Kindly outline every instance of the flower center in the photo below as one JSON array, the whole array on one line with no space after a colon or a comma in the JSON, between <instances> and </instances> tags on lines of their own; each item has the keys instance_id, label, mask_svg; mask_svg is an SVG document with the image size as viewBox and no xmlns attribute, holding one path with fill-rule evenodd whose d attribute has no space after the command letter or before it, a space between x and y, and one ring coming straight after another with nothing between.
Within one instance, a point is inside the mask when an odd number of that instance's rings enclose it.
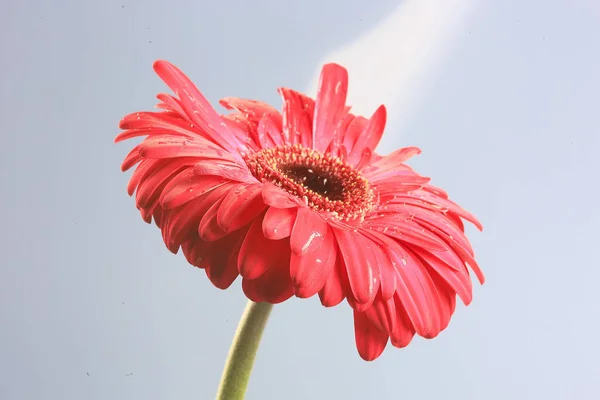
<instances>
[{"instance_id":1,"label":"flower center","mask_svg":"<svg viewBox=\"0 0 600 400\"><path fill-rule=\"evenodd\" d=\"M265 149L257 153L246 155L245 160L252 175L262 182L270 182L304 201L307 205L315 210L332 213L340 220L349 221L358 219L362 220L375 204L375 194L364 177L354 168L337 158L297 145L292 146L283 146Z\"/></svg>"}]
</instances>

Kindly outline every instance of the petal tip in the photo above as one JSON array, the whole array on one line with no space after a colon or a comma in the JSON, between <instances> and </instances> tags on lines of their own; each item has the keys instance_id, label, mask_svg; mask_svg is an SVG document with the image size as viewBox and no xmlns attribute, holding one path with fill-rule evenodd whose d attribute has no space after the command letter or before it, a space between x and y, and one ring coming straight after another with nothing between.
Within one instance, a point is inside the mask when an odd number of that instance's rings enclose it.
<instances>
[{"instance_id":1,"label":"petal tip","mask_svg":"<svg viewBox=\"0 0 600 400\"><path fill-rule=\"evenodd\" d=\"M172 66L172 64L165 60L160 59L155 61L154 60L152 67L153 65L153 69L158 72L157 70L158 70L165 67Z\"/></svg>"}]
</instances>

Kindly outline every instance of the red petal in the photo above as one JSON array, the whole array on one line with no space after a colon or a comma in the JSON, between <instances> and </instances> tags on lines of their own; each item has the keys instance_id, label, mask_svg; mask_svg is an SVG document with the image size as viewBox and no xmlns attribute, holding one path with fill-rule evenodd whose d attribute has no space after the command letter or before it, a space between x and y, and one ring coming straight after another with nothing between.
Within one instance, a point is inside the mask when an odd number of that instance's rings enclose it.
<instances>
[{"instance_id":1,"label":"red petal","mask_svg":"<svg viewBox=\"0 0 600 400\"><path fill-rule=\"evenodd\" d=\"M372 302L380 286L380 272L376 257L373 252L373 248L376 244L372 240L368 239L358 232L349 232L343 229L335 229L335 235L345 264L349 282L354 297L358 303L366 304Z\"/></svg>"},{"instance_id":2,"label":"red petal","mask_svg":"<svg viewBox=\"0 0 600 400\"><path fill-rule=\"evenodd\" d=\"M386 235L397 239L403 242L431 250L435 250L444 251L448 250L448 245L440 238L429 230L424 229L421 225L400 214L385 214L379 219L374 221L370 221L369 226L376 228Z\"/></svg>"},{"instance_id":3,"label":"red petal","mask_svg":"<svg viewBox=\"0 0 600 400\"><path fill-rule=\"evenodd\" d=\"M237 143L237 138L229 130L223 129L223 123L220 117L201 93L191 81L175 66L165 61L155 61L154 68L156 72L160 77L180 99L181 105L185 111L187 116L211 139L232 153L241 161L241 158L237 152L238 148L243 148L240 143Z\"/></svg>"},{"instance_id":4,"label":"red petal","mask_svg":"<svg viewBox=\"0 0 600 400\"><path fill-rule=\"evenodd\" d=\"M327 149L335 132L336 125L344 114L346 98L348 86L348 75L346 70L342 67L336 64L326 64L322 69L315 105L313 120L313 141L314 149L323 152Z\"/></svg>"},{"instance_id":5,"label":"red petal","mask_svg":"<svg viewBox=\"0 0 600 400\"><path fill-rule=\"evenodd\" d=\"M277 208L289 208L296 207L301 204L290 195L286 192L272 184L268 183L264 183L262 195L263 195L263 201L268 205Z\"/></svg>"},{"instance_id":6,"label":"red petal","mask_svg":"<svg viewBox=\"0 0 600 400\"><path fill-rule=\"evenodd\" d=\"M291 233L290 244L292 252L298 255L306 254L318 248L323 242L328 231L328 225L317 213L310 209L302 206L298 211L295 223Z\"/></svg>"},{"instance_id":7,"label":"red petal","mask_svg":"<svg viewBox=\"0 0 600 400\"><path fill-rule=\"evenodd\" d=\"M430 181L430 178L420 176L414 173L409 173L407 174L400 174L380 180L375 180L368 178L373 188L379 192L381 197L383 197L387 194L394 196L398 196L403 194L421 189L426 184Z\"/></svg>"},{"instance_id":8,"label":"red petal","mask_svg":"<svg viewBox=\"0 0 600 400\"><path fill-rule=\"evenodd\" d=\"M340 119L335 129L334 135L327 151L331 155L335 157L340 155L340 149L344 146L343 142L346 134L346 131L349 125L356 117L353 115L348 113L350 107L346 107L346 111L344 113L344 117ZM339 157L346 162L347 150L343 158Z\"/></svg>"},{"instance_id":9,"label":"red petal","mask_svg":"<svg viewBox=\"0 0 600 400\"><path fill-rule=\"evenodd\" d=\"M432 276L438 291L440 302L440 320L439 325L440 331L444 330L448 325L450 321L451 317L455 310L456 302L456 294L442 278L434 273Z\"/></svg>"},{"instance_id":10,"label":"red petal","mask_svg":"<svg viewBox=\"0 0 600 400\"><path fill-rule=\"evenodd\" d=\"M178 136L159 135L146 138L139 146L139 151L141 156L147 158L164 158L187 157L194 157L206 159L225 160L232 162L237 162L230 154L211 143L200 138L190 139Z\"/></svg>"},{"instance_id":11,"label":"red petal","mask_svg":"<svg viewBox=\"0 0 600 400\"><path fill-rule=\"evenodd\" d=\"M319 297L323 306L328 307L332 307L337 305L342 302L345 297L345 292L349 290L349 285L346 270L341 256L336 250L336 258L332 273L330 274L323 287L319 292Z\"/></svg>"},{"instance_id":12,"label":"red petal","mask_svg":"<svg viewBox=\"0 0 600 400\"><path fill-rule=\"evenodd\" d=\"M394 298L395 303L396 317L395 329L390 336L391 342L394 347L401 348L408 346L412 340L415 334L415 330L412 323L409 318L403 304L397 295Z\"/></svg>"},{"instance_id":13,"label":"red petal","mask_svg":"<svg viewBox=\"0 0 600 400\"><path fill-rule=\"evenodd\" d=\"M374 113L364 134L368 139L365 147L369 149L374 152L380 141L384 131L386 125L387 117L387 112L385 106L381 105Z\"/></svg>"},{"instance_id":14,"label":"red petal","mask_svg":"<svg viewBox=\"0 0 600 400\"><path fill-rule=\"evenodd\" d=\"M156 165L160 165L163 160L143 160L136 168L131 177L128 184L127 189L127 193L131 196L133 195L136 189L140 183L143 177L151 170L155 169Z\"/></svg>"},{"instance_id":15,"label":"red petal","mask_svg":"<svg viewBox=\"0 0 600 400\"><path fill-rule=\"evenodd\" d=\"M205 242L196 235L192 238L182 244L182 249L187 261L192 265L200 268L204 268L201 266L206 254L206 250L210 244Z\"/></svg>"},{"instance_id":16,"label":"red petal","mask_svg":"<svg viewBox=\"0 0 600 400\"><path fill-rule=\"evenodd\" d=\"M213 242L222 238L228 234L223 231L217 221L217 216L219 208L224 200L221 198L216 201L207 211L202 218L198 227L198 233L202 239L208 242Z\"/></svg>"},{"instance_id":17,"label":"red petal","mask_svg":"<svg viewBox=\"0 0 600 400\"><path fill-rule=\"evenodd\" d=\"M270 207L265 214L262 227L264 236L269 239L274 240L282 239L290 236L296 218L297 212L297 208L291 208L281 209L273 207Z\"/></svg>"},{"instance_id":18,"label":"red petal","mask_svg":"<svg viewBox=\"0 0 600 400\"><path fill-rule=\"evenodd\" d=\"M292 252L290 264L290 273L295 290L295 296L302 298L307 298L311 297L321 290L334 269L337 249L334 245L334 236L331 231L325 234L323 243L315 250L303 255L299 255Z\"/></svg>"},{"instance_id":19,"label":"red petal","mask_svg":"<svg viewBox=\"0 0 600 400\"><path fill-rule=\"evenodd\" d=\"M247 147L244 151L248 151L249 148L253 151L259 151L260 147L258 143L257 132L255 125L254 125L240 113L235 113L221 116L224 126L235 135L237 139L240 143L244 143Z\"/></svg>"},{"instance_id":20,"label":"red petal","mask_svg":"<svg viewBox=\"0 0 600 400\"><path fill-rule=\"evenodd\" d=\"M472 249L470 247L470 243L468 248L465 248L462 242L467 240L462 233L453 236L449 236L435 226L424 222L422 224L427 226L428 229L435 233L440 237L444 239L447 244L455 251L462 261L470 267L475 273L481 285L485 282L485 277L474 257Z\"/></svg>"},{"instance_id":21,"label":"red petal","mask_svg":"<svg viewBox=\"0 0 600 400\"><path fill-rule=\"evenodd\" d=\"M252 224L248 232L242 245L238 259L238 268L240 273L244 278L252 280L257 278L264 274L271 268L276 268L280 257L279 252L285 251L289 252L289 249L282 249L282 243L288 241L276 241L268 239L262 234L262 219L256 219Z\"/></svg>"},{"instance_id":22,"label":"red petal","mask_svg":"<svg viewBox=\"0 0 600 400\"><path fill-rule=\"evenodd\" d=\"M278 304L287 300L293 295L293 289L288 274L286 277L285 272L278 269L271 273L267 273L260 278L253 280L244 279L242 282L242 288L246 296L251 300L257 302L264 301L273 304Z\"/></svg>"},{"instance_id":23,"label":"red petal","mask_svg":"<svg viewBox=\"0 0 600 400\"><path fill-rule=\"evenodd\" d=\"M283 114L283 128L284 136L288 138L288 144L294 144L299 143L308 148L312 148L312 119L314 111L314 100L300 93L290 89L280 87L279 91L282 96L284 101Z\"/></svg>"},{"instance_id":24,"label":"red petal","mask_svg":"<svg viewBox=\"0 0 600 400\"><path fill-rule=\"evenodd\" d=\"M140 145L138 144L128 153L123 162L121 165L121 169L123 172L128 170L142 160L142 156L140 155L139 150Z\"/></svg>"},{"instance_id":25,"label":"red petal","mask_svg":"<svg viewBox=\"0 0 600 400\"><path fill-rule=\"evenodd\" d=\"M164 93L158 93L157 98L162 102L157 105L158 108L160 108L177 113L183 118L185 117L185 112L181 106L179 100L172 96Z\"/></svg>"},{"instance_id":26,"label":"red petal","mask_svg":"<svg viewBox=\"0 0 600 400\"><path fill-rule=\"evenodd\" d=\"M258 101L236 98L226 98L221 100L221 104L230 109L234 109L238 110L250 126L250 131L256 131L258 143L262 148L271 147L269 144L269 138L273 143L273 145L278 145L283 143L282 134L282 117L276 109L267 104Z\"/></svg>"},{"instance_id":27,"label":"red petal","mask_svg":"<svg viewBox=\"0 0 600 400\"><path fill-rule=\"evenodd\" d=\"M207 257L209 265L205 269L207 276L216 287L222 289L227 289L235 280L239 274L237 266L237 262L240 248L246 232L241 230L223 238L216 242L210 244L208 248Z\"/></svg>"},{"instance_id":28,"label":"red petal","mask_svg":"<svg viewBox=\"0 0 600 400\"><path fill-rule=\"evenodd\" d=\"M478 220L475 216L462 208L455 203L449 200L434 194L428 193L432 186L425 186L423 190L418 192L419 198L424 200L441 206L446 208L450 211L454 213L475 225L479 231L483 230L482 224Z\"/></svg>"},{"instance_id":29,"label":"red petal","mask_svg":"<svg viewBox=\"0 0 600 400\"><path fill-rule=\"evenodd\" d=\"M184 171L172 179L164 189L160 199L161 205L164 209L169 209L177 207L203 195L207 192L227 182L224 178L217 176L200 176L196 175L191 167Z\"/></svg>"},{"instance_id":30,"label":"red petal","mask_svg":"<svg viewBox=\"0 0 600 400\"><path fill-rule=\"evenodd\" d=\"M384 300L378 297L369 308L365 312L366 315L373 324L381 331L389 333L393 332L395 329L397 315L396 314L395 300L392 297L388 300Z\"/></svg>"},{"instance_id":31,"label":"red petal","mask_svg":"<svg viewBox=\"0 0 600 400\"><path fill-rule=\"evenodd\" d=\"M257 130L257 134L260 146L263 149L267 148L274 147L281 143L281 134L278 132L269 115L263 115L258 125Z\"/></svg>"},{"instance_id":32,"label":"red petal","mask_svg":"<svg viewBox=\"0 0 600 400\"><path fill-rule=\"evenodd\" d=\"M375 327L364 313L354 311L354 316L355 338L357 349L361 358L367 361L372 361L376 359L381 355L387 344L389 337L387 333L381 331Z\"/></svg>"},{"instance_id":33,"label":"red petal","mask_svg":"<svg viewBox=\"0 0 600 400\"><path fill-rule=\"evenodd\" d=\"M228 233L236 230L248 224L262 213L266 206L262 199L262 184L247 185L237 185L233 190L228 193L220 207L217 216L218 223L224 231Z\"/></svg>"},{"instance_id":34,"label":"red petal","mask_svg":"<svg viewBox=\"0 0 600 400\"><path fill-rule=\"evenodd\" d=\"M220 99L220 104L230 110L235 109L241 113L256 126L263 116L266 115L278 116L279 114L278 110L268 104L254 100L231 97Z\"/></svg>"},{"instance_id":35,"label":"red petal","mask_svg":"<svg viewBox=\"0 0 600 400\"><path fill-rule=\"evenodd\" d=\"M293 289L289 272L290 255L289 246L289 240L285 239L277 241L269 241L269 246L262 249L263 253L269 252L263 256L268 258L271 265L267 272L255 280L243 279L242 288L247 297L254 301L266 301L273 304L277 304L290 298L293 294ZM259 249L253 249L258 253ZM240 252L240 259L242 257Z\"/></svg>"},{"instance_id":36,"label":"red petal","mask_svg":"<svg viewBox=\"0 0 600 400\"><path fill-rule=\"evenodd\" d=\"M412 170L403 163L413 156L421 153L420 149L416 147L408 147L397 150L373 163L362 171L366 178L372 181L378 179L382 179L388 176L394 176L399 171Z\"/></svg>"},{"instance_id":37,"label":"red petal","mask_svg":"<svg viewBox=\"0 0 600 400\"><path fill-rule=\"evenodd\" d=\"M347 160L347 156L351 153L353 148L359 137L366 127L368 123L367 119L359 116L353 119L347 127L345 134L343 138L343 145L346 149L348 153L347 154L345 160Z\"/></svg>"},{"instance_id":38,"label":"red petal","mask_svg":"<svg viewBox=\"0 0 600 400\"><path fill-rule=\"evenodd\" d=\"M202 131L192 124L181 115L171 112L136 112L126 116L119 122L119 128L126 130L115 137L115 143L136 137L158 135L181 136L188 139L201 139L212 144L202 136Z\"/></svg>"},{"instance_id":39,"label":"red petal","mask_svg":"<svg viewBox=\"0 0 600 400\"><path fill-rule=\"evenodd\" d=\"M258 280L252 280L242 279L242 289L246 297L250 300L254 302L266 302L264 295L262 291L262 286L258 285Z\"/></svg>"},{"instance_id":40,"label":"red petal","mask_svg":"<svg viewBox=\"0 0 600 400\"><path fill-rule=\"evenodd\" d=\"M405 308L410 319L417 333L422 336L426 337L435 331L434 326L437 319L436 313L439 311L435 308L436 298L436 293L434 284L431 277L418 259L400 246L396 246L391 250L398 274L396 283L397 287L396 292Z\"/></svg>"},{"instance_id":41,"label":"red petal","mask_svg":"<svg viewBox=\"0 0 600 400\"><path fill-rule=\"evenodd\" d=\"M161 163L155 168L147 173L141 181L136 193L136 203L139 208L150 208L151 205L156 202L166 194L165 189L169 188L171 182L176 181L182 177L187 177L191 169L188 164L190 161L177 159L178 160L166 160Z\"/></svg>"},{"instance_id":42,"label":"red petal","mask_svg":"<svg viewBox=\"0 0 600 400\"><path fill-rule=\"evenodd\" d=\"M432 232L445 241L455 241L472 254L473 252L470 244L466 238L463 231L458 228L455 224L452 224L447 212L442 211L432 208L431 204L408 195L409 196L400 196L391 203L386 204L384 208L386 212L405 215L409 219L415 220L416 222L427 230Z\"/></svg>"},{"instance_id":43,"label":"red petal","mask_svg":"<svg viewBox=\"0 0 600 400\"><path fill-rule=\"evenodd\" d=\"M396 278L397 272L388 254L385 250L386 245L386 241L381 238L381 233L373 231L369 229L362 232L365 236L374 240L376 246L373 248L373 252L377 259L377 265L379 265L380 271L380 293L383 300L388 300L392 298L396 290Z\"/></svg>"},{"instance_id":44,"label":"red petal","mask_svg":"<svg viewBox=\"0 0 600 400\"><path fill-rule=\"evenodd\" d=\"M386 109L382 104L375 112L369 120L364 130L358 138L349 155L348 162L352 165L357 165L361 159L364 150L368 149L371 151L375 151L375 146L371 147L373 143L377 145L383 133L386 122Z\"/></svg>"},{"instance_id":45,"label":"red petal","mask_svg":"<svg viewBox=\"0 0 600 400\"><path fill-rule=\"evenodd\" d=\"M194 172L199 175L206 175L219 176L234 181L249 183L257 183L257 180L252 176L247 167L238 164L225 161L207 160L199 160L194 165Z\"/></svg>"},{"instance_id":46,"label":"red petal","mask_svg":"<svg viewBox=\"0 0 600 400\"><path fill-rule=\"evenodd\" d=\"M363 150L361 158L355 166L356 169L360 171L361 170L366 166L368 165L370 161L373 154L371 150L367 148Z\"/></svg>"},{"instance_id":47,"label":"red petal","mask_svg":"<svg viewBox=\"0 0 600 400\"><path fill-rule=\"evenodd\" d=\"M461 299L466 306L472 302L472 283L466 269L459 258L452 251L442 252L430 252L414 247L413 251L422 258L426 265L430 266L454 291Z\"/></svg>"},{"instance_id":48,"label":"red petal","mask_svg":"<svg viewBox=\"0 0 600 400\"><path fill-rule=\"evenodd\" d=\"M352 296L348 296L346 300L352 309L358 312L364 312L368 310L372 305L375 299L375 296L373 299L366 303L360 303L355 300Z\"/></svg>"},{"instance_id":49,"label":"red petal","mask_svg":"<svg viewBox=\"0 0 600 400\"><path fill-rule=\"evenodd\" d=\"M396 276L397 274L390 258L384 249L376 243L376 247L373 248L380 270L380 292L383 300L388 300L392 298L396 289Z\"/></svg>"},{"instance_id":50,"label":"red petal","mask_svg":"<svg viewBox=\"0 0 600 400\"><path fill-rule=\"evenodd\" d=\"M184 242L189 236L198 235L198 228L202 217L216 201L223 198L232 187L234 185L228 184L223 185L211 190L199 198L186 204L179 208L173 209L164 223L163 229L163 239L168 247L172 243L178 245Z\"/></svg>"}]
</instances>

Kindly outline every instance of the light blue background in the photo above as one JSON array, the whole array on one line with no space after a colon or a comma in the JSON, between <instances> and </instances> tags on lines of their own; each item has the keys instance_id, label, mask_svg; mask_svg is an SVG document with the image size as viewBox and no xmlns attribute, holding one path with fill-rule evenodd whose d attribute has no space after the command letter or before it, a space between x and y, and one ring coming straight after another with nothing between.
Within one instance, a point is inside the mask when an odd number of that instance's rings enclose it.
<instances>
[{"instance_id":1,"label":"light blue background","mask_svg":"<svg viewBox=\"0 0 600 400\"><path fill-rule=\"evenodd\" d=\"M306 88L320 59L378 25L401 2L395 1L210 1L113 1L91 2L31 0L0 5L0 208L2 215L0 250L0 400L213 399L233 332L245 303L238 281L225 293L212 287L203 272L188 266L181 255L173 256L164 248L157 228L143 223L124 189L129 175L120 173L119 165L132 144L113 145L118 121L126 113L153 107L155 93L167 90L150 69L153 60L164 57L181 67L213 102L224 96L258 98L280 106L275 87ZM389 125L382 152L406 145L419 145L424 151L412 164L483 220L484 232L468 231L488 280L468 308L459 306L448 330L432 341L417 339L404 351L389 347L378 361L365 364L356 353L349 306L325 309L316 300L292 300L276 307L265 334L248 392L247 399L600 399L599 282L600 112L600 4L594 0L480 0L476 17L469 19L435 73L430 74L430 89L403 123Z\"/></svg>"}]
</instances>

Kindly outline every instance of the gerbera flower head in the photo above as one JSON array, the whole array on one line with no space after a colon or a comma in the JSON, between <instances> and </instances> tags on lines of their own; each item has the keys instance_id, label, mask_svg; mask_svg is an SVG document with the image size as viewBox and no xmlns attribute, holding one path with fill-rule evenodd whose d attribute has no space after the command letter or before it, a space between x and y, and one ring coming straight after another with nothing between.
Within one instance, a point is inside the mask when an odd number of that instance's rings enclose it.
<instances>
[{"instance_id":1,"label":"gerbera flower head","mask_svg":"<svg viewBox=\"0 0 600 400\"><path fill-rule=\"evenodd\" d=\"M347 71L336 63L323 66L316 99L287 88L278 89L283 99L282 112L259 101L225 97L220 103L231 112L220 116L195 86L179 69L165 61L156 61L153 68L176 95L158 94L160 112L137 112L122 118L117 142L139 136L145 137L127 156L121 169L136 167L127 188L146 222L155 221L169 250L176 254L181 249L189 263L204 270L214 286L226 290L240 274L244 293L251 301L278 303L295 296L306 299L317 294L325 307L333 307L345 299L353 309L356 344L361 358L371 361L380 355L388 342L397 347L407 347L415 334L431 339L446 328L455 308L456 295L467 305L472 301L472 286L468 266L483 284L484 279L464 232L463 219L481 227L475 217L450 200L444 191L431 185L404 162L421 151L414 147L402 148L384 157L375 152L386 123L386 108L381 105L370 118L353 115L346 103L348 80Z\"/></svg>"}]
</instances>

